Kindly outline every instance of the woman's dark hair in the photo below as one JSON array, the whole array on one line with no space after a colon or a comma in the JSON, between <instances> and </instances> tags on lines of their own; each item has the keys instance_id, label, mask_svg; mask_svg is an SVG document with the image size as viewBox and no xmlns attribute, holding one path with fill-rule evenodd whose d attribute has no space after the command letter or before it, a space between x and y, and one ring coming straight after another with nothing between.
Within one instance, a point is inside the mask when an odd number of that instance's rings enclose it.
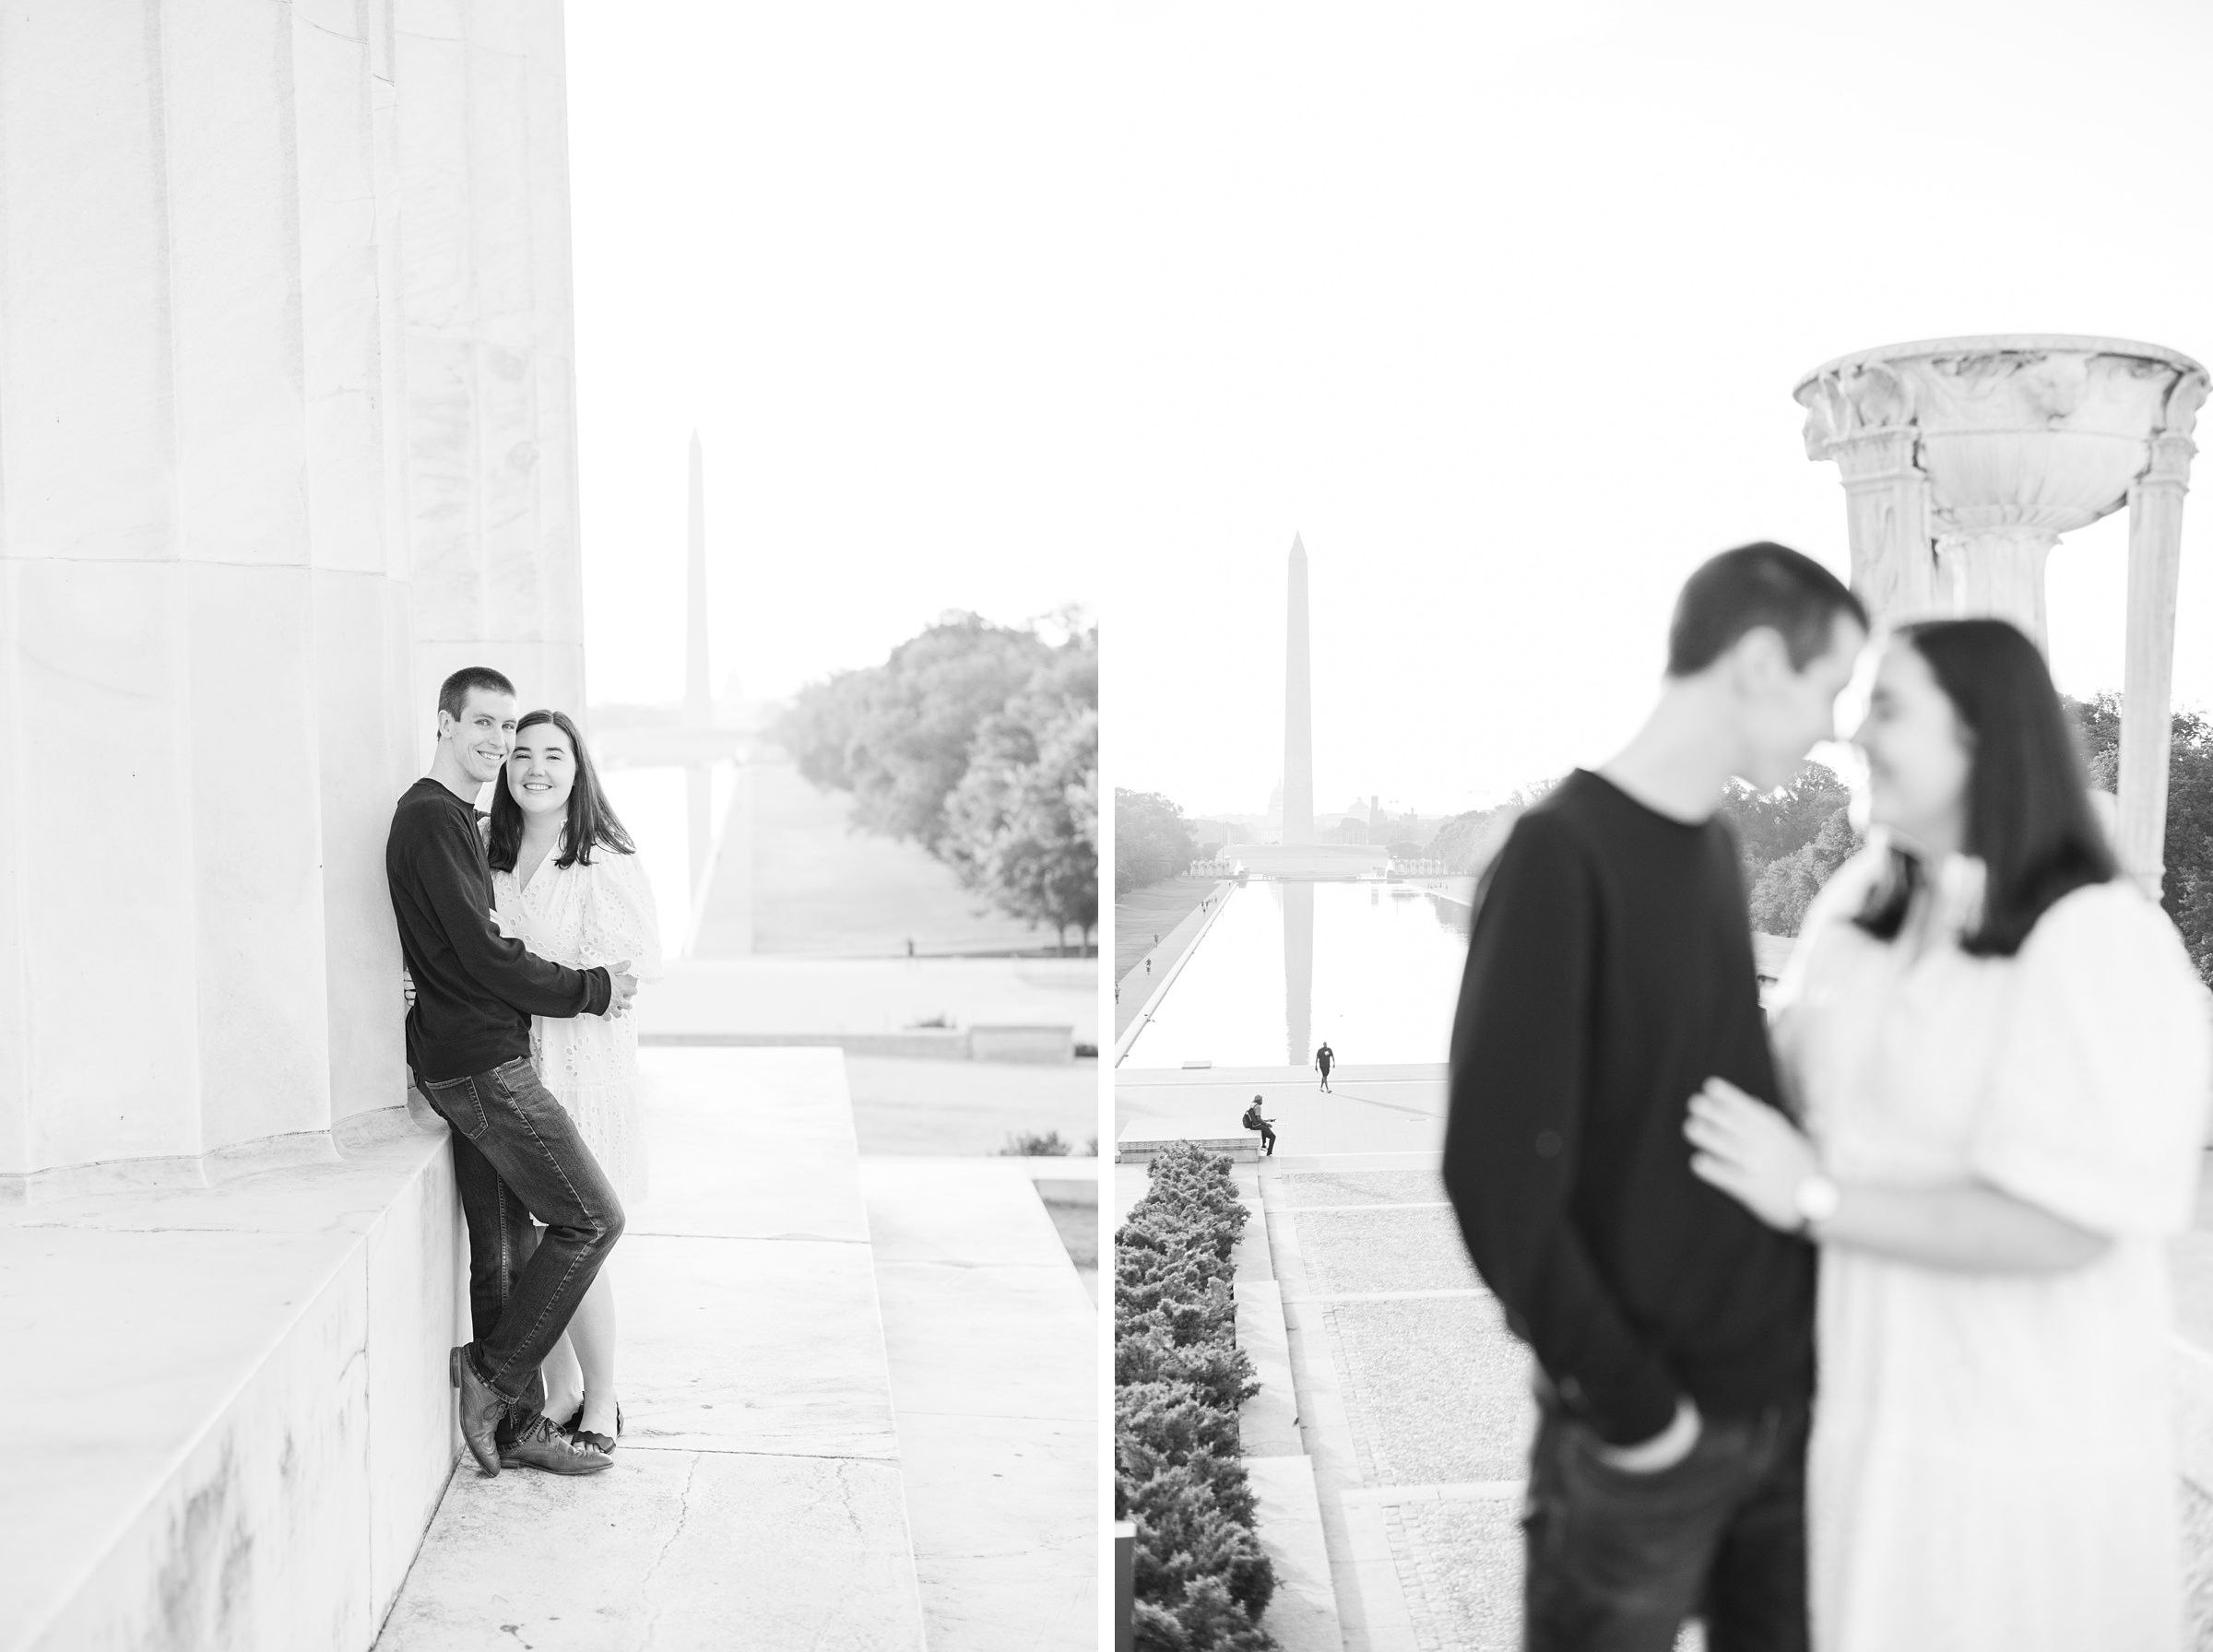
<instances>
[{"instance_id":1,"label":"woman's dark hair","mask_svg":"<svg viewBox=\"0 0 2213 1652\"><path fill-rule=\"evenodd\" d=\"M2077 888L2114 879L2118 867L2090 805L2082 761L2041 654L2024 633L2002 619L1934 620L1901 627L1896 636L1918 652L1971 737L1964 851L1984 862L1986 877L1981 922L1960 943L1970 956L2012 956L2048 908ZM1868 933L1888 941L1898 936L1923 874L1916 857L1899 850L1856 921Z\"/></svg>"},{"instance_id":2,"label":"woman's dark hair","mask_svg":"<svg viewBox=\"0 0 2213 1652\"><path fill-rule=\"evenodd\" d=\"M575 760L575 776L566 808L565 834L556 865L564 867L579 862L589 866L593 848L602 845L620 854L634 854L634 844L608 801L579 731L565 713L540 708L528 713L516 723L516 737L537 725L550 724L565 734ZM490 865L494 871L513 871L523 833L523 812L509 789L504 763L493 785L487 851Z\"/></svg>"}]
</instances>

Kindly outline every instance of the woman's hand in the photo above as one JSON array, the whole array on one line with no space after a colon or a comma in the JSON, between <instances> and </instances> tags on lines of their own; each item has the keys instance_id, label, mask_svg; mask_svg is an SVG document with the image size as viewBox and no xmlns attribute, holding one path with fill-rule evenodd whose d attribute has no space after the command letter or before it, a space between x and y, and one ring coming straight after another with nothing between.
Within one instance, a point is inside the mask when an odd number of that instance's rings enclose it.
<instances>
[{"instance_id":1,"label":"woman's hand","mask_svg":"<svg viewBox=\"0 0 2213 1652\"><path fill-rule=\"evenodd\" d=\"M403 998L408 1009L411 1011L416 1000L416 990L410 972L403 965L402 977Z\"/></svg>"},{"instance_id":2,"label":"woman's hand","mask_svg":"<svg viewBox=\"0 0 2213 1652\"><path fill-rule=\"evenodd\" d=\"M1819 1160L1809 1139L1779 1112L1723 1080L1712 1077L1690 1101L1685 1133L1696 1150L1690 1162L1693 1173L1738 1200L1764 1223L1785 1232L1798 1231L1803 1220L1794 1200L1799 1186L1820 1171Z\"/></svg>"}]
</instances>

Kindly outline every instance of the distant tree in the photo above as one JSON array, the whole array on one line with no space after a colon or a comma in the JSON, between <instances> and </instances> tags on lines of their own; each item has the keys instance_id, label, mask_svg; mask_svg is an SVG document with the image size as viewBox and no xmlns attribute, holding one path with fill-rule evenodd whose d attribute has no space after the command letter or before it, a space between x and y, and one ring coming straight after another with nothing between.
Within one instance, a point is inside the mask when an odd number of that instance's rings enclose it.
<instances>
[{"instance_id":1,"label":"distant tree","mask_svg":"<svg viewBox=\"0 0 2213 1652\"><path fill-rule=\"evenodd\" d=\"M1033 630L999 626L970 613L952 612L895 649L882 666L843 672L803 689L772 731L813 784L851 793L856 826L916 844L952 867L964 884L1014 915L1056 927L1064 945L1071 926L1090 939L1097 911L1097 631L1071 611L1067 641L1055 645Z\"/></svg>"},{"instance_id":2,"label":"distant tree","mask_svg":"<svg viewBox=\"0 0 2213 1652\"><path fill-rule=\"evenodd\" d=\"M883 665L842 672L802 690L773 730L806 778L818 785L852 793L854 823L882 835L911 841L936 855L949 826L945 803L966 772L974 741L982 724L1053 668L1059 651L1033 630L1000 626L974 614L955 611L894 648Z\"/></svg>"},{"instance_id":3,"label":"distant tree","mask_svg":"<svg viewBox=\"0 0 2213 1652\"><path fill-rule=\"evenodd\" d=\"M1198 846L1178 804L1160 794L1137 792L1116 788L1117 832L1116 887L1118 893L1145 887L1182 873L1198 856Z\"/></svg>"},{"instance_id":4,"label":"distant tree","mask_svg":"<svg viewBox=\"0 0 2213 1652\"><path fill-rule=\"evenodd\" d=\"M1719 809L1736 831L1747 889L1756 889L1769 866L1810 845L1834 814L1850 804L1849 791L1838 775L1825 766L1809 762L1789 782L1772 793L1758 793L1740 783L1731 785ZM1795 929L1769 932L1794 934Z\"/></svg>"},{"instance_id":5,"label":"distant tree","mask_svg":"<svg viewBox=\"0 0 2213 1652\"><path fill-rule=\"evenodd\" d=\"M1751 890L1748 903L1754 930L1784 937L1796 937L1813 898L1833 872L1861 846L1864 839L1852 828L1848 807L1840 806L1832 811L1811 840L1767 863Z\"/></svg>"},{"instance_id":6,"label":"distant tree","mask_svg":"<svg viewBox=\"0 0 2213 1652\"><path fill-rule=\"evenodd\" d=\"M1408 859L1429 856L1429 846L1404 840L1388 844L1387 853L1395 859Z\"/></svg>"},{"instance_id":7,"label":"distant tree","mask_svg":"<svg viewBox=\"0 0 2213 1652\"><path fill-rule=\"evenodd\" d=\"M945 856L967 887L984 893L1014 916L1055 926L1064 950L1069 927L1077 927L1087 946L1097 921L1097 708L1076 694L1045 692L1021 696L978 728L967 771L948 800Z\"/></svg>"},{"instance_id":8,"label":"distant tree","mask_svg":"<svg viewBox=\"0 0 2213 1652\"><path fill-rule=\"evenodd\" d=\"M1213 860L1221 856L1226 845L1220 842L1208 841L1198 844L1194 858L1200 860Z\"/></svg>"},{"instance_id":9,"label":"distant tree","mask_svg":"<svg viewBox=\"0 0 2213 1652\"><path fill-rule=\"evenodd\" d=\"M1421 851L1424 856L1442 860L1452 871L1463 875L1478 875L1501 844L1512 820L1530 806L1540 800L1560 783L1556 778L1521 787L1501 805L1472 810L1447 819Z\"/></svg>"},{"instance_id":10,"label":"distant tree","mask_svg":"<svg viewBox=\"0 0 2213 1652\"><path fill-rule=\"evenodd\" d=\"M2162 906L2175 924L2202 978L2213 985L2213 722L2193 710L2172 713L2168 798L2163 853ZM2090 785L2099 790L2118 790L2121 697L2108 691L2085 702L2065 701L2080 736Z\"/></svg>"}]
</instances>

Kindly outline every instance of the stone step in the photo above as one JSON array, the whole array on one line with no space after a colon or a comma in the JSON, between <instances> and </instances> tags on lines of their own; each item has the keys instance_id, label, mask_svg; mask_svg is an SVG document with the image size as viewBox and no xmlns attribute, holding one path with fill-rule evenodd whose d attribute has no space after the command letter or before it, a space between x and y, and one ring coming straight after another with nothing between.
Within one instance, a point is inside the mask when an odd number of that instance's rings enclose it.
<instances>
[{"instance_id":1,"label":"stone step","mask_svg":"<svg viewBox=\"0 0 2213 1652\"><path fill-rule=\"evenodd\" d=\"M457 1444L444 1361L464 1310L445 1134L419 1132L395 1108L385 1139L347 1157L266 1171L213 1187L119 1188L55 1201L0 1205L0 1322L7 1328L0 1413L17 1422L0 1499L0 1647L14 1652L147 1647L279 1652L369 1646L444 1485Z\"/></svg>"},{"instance_id":2,"label":"stone step","mask_svg":"<svg viewBox=\"0 0 2213 1652\"><path fill-rule=\"evenodd\" d=\"M1099 1316L1020 1160L887 1158L864 1159L862 1170L924 1613L932 1646L980 1652L1092 1652L1097 1634L1099 1448L1096 1399Z\"/></svg>"},{"instance_id":3,"label":"stone step","mask_svg":"<svg viewBox=\"0 0 2213 1652\"><path fill-rule=\"evenodd\" d=\"M1143 1162L1173 1145L1184 1143L1206 1152L1221 1154L1239 1162L1251 1162L1259 1158L1261 1139L1258 1131L1244 1131L1237 1122L1241 1107L1210 1109L1213 1115L1184 1116L1163 1120L1137 1119L1122 1127L1116 1142L1116 1159L1120 1163Z\"/></svg>"},{"instance_id":4,"label":"stone step","mask_svg":"<svg viewBox=\"0 0 2213 1652\"><path fill-rule=\"evenodd\" d=\"M381 1652L429 1652L520 1644L546 1652L733 1645L817 1646L919 1652L925 1643L867 1213L840 1053L824 1049L655 1049L642 1052L653 1187L633 1210L614 1263L621 1341L618 1372L627 1426L611 1470L574 1481L514 1469L488 1480L462 1459L377 1645Z\"/></svg>"}]
</instances>

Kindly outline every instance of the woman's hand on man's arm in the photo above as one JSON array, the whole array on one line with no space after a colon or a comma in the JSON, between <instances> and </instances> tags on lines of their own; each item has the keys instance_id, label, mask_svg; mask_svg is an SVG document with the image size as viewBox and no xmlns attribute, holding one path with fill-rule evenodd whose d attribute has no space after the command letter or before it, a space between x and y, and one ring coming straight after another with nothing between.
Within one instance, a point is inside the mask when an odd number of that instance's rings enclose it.
<instances>
[{"instance_id":1,"label":"woman's hand on man's arm","mask_svg":"<svg viewBox=\"0 0 2213 1652\"><path fill-rule=\"evenodd\" d=\"M2111 1239L1979 1179L1918 1188L1852 1182L1834 1186L1834 1209L1810 1222L1800 1207L1800 1188L1824 1173L1811 1140L1780 1114L1723 1080L1710 1079L1690 1103L1685 1131L1694 1149L1692 1173L1732 1196L1770 1228L1803 1233L1818 1243L1867 1251L1933 1268L1973 1272L2048 1273L2070 1270L2094 1261L2110 1248Z\"/></svg>"}]
</instances>

